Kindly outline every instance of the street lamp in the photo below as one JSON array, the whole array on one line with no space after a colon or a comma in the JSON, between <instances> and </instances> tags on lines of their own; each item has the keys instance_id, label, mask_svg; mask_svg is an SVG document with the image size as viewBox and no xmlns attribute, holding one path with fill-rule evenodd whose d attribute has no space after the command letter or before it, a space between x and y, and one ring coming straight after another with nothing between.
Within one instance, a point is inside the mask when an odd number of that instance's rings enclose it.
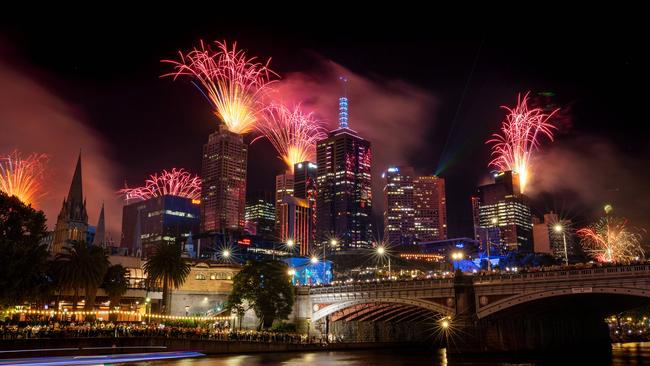
<instances>
[{"instance_id":1,"label":"street lamp","mask_svg":"<svg viewBox=\"0 0 650 366\"><path fill-rule=\"evenodd\" d=\"M150 321L150 317L151 303L151 299L148 295L145 300L146 308L146 312L148 320L149 323Z\"/></svg>"},{"instance_id":2,"label":"street lamp","mask_svg":"<svg viewBox=\"0 0 650 366\"><path fill-rule=\"evenodd\" d=\"M313 264L317 264L319 261L317 257L316 256L312 256L310 260L311 263Z\"/></svg>"},{"instance_id":3,"label":"street lamp","mask_svg":"<svg viewBox=\"0 0 650 366\"><path fill-rule=\"evenodd\" d=\"M223 258L227 259L229 258L231 254L230 250L226 249L224 251L223 249L222 256Z\"/></svg>"},{"instance_id":4,"label":"street lamp","mask_svg":"<svg viewBox=\"0 0 650 366\"><path fill-rule=\"evenodd\" d=\"M328 279L327 278L326 273L326 250L327 244L324 244L323 247L323 270L324 280ZM338 241L334 238L332 238L329 243L329 245L333 248L334 248L338 245Z\"/></svg>"},{"instance_id":5,"label":"street lamp","mask_svg":"<svg viewBox=\"0 0 650 366\"><path fill-rule=\"evenodd\" d=\"M491 270L491 259L490 255L491 239L491 238L488 232L487 243L487 247L488 267L488 272L492 271ZM490 219L493 226L497 226L498 222L498 218L494 217Z\"/></svg>"},{"instance_id":6,"label":"street lamp","mask_svg":"<svg viewBox=\"0 0 650 366\"><path fill-rule=\"evenodd\" d=\"M456 267L456 262L461 260L464 258L464 254L461 252L453 252L451 256L453 260L454 264L451 266ZM454 270L457 268L453 268Z\"/></svg>"},{"instance_id":7,"label":"street lamp","mask_svg":"<svg viewBox=\"0 0 650 366\"><path fill-rule=\"evenodd\" d=\"M185 314L187 318L188 315L190 306L188 305L186 305L185 308Z\"/></svg>"},{"instance_id":8,"label":"street lamp","mask_svg":"<svg viewBox=\"0 0 650 366\"><path fill-rule=\"evenodd\" d=\"M555 224L553 228L556 233L562 233L564 250L564 259L565 265L568 265L568 255L567 250L566 237L564 228L561 224L557 223L559 224Z\"/></svg>"},{"instance_id":9,"label":"street lamp","mask_svg":"<svg viewBox=\"0 0 650 366\"><path fill-rule=\"evenodd\" d=\"M386 255L388 262L388 274L389 280L391 277L391 268L390 255L387 254L386 249L384 246L378 246L376 250L377 254L381 257L385 257L383 256Z\"/></svg>"}]
</instances>

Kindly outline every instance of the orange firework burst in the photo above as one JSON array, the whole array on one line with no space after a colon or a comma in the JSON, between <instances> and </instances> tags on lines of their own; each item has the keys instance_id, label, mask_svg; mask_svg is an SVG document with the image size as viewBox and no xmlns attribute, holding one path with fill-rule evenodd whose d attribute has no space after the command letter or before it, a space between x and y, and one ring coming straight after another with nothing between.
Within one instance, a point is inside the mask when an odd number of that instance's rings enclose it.
<instances>
[{"instance_id":1,"label":"orange firework burst","mask_svg":"<svg viewBox=\"0 0 650 366\"><path fill-rule=\"evenodd\" d=\"M581 229L576 232L581 238L581 243L586 252L593 256L598 262L612 262L614 263L627 262L644 258L644 251L640 243L641 236L629 230L627 226L627 220L608 216L601 219L596 223L586 228Z\"/></svg>"},{"instance_id":2,"label":"orange firework burst","mask_svg":"<svg viewBox=\"0 0 650 366\"><path fill-rule=\"evenodd\" d=\"M162 76L171 76L175 79L179 76L190 76L200 84L192 83L203 93L213 106L215 113L231 132L239 134L244 134L252 131L257 121L257 114L260 109L260 101L263 96L263 92L276 74L268 68L268 61L264 64L257 62L255 58L248 58L244 52L236 49L236 42L230 49L225 42L216 42L216 50L206 47L202 41L199 47L184 55L180 52L180 61L168 60L161 61L173 65L176 71Z\"/></svg>"},{"instance_id":3,"label":"orange firework burst","mask_svg":"<svg viewBox=\"0 0 650 366\"><path fill-rule=\"evenodd\" d=\"M289 170L293 172L294 164L305 161L313 161L315 157L315 145L317 141L326 137L325 130L319 121L314 118L313 113L304 113L299 106L291 110L283 105L271 104L263 110L262 114L263 118L257 125L257 129L271 142L279 154L282 160L286 163Z\"/></svg>"},{"instance_id":4,"label":"orange firework burst","mask_svg":"<svg viewBox=\"0 0 650 366\"><path fill-rule=\"evenodd\" d=\"M41 182L44 170L44 164L47 157L45 154L33 154L23 159L18 149L11 153L0 157L0 190L6 193L10 196L15 196L27 205L35 205L38 199L44 195Z\"/></svg>"},{"instance_id":5,"label":"orange firework burst","mask_svg":"<svg viewBox=\"0 0 650 366\"><path fill-rule=\"evenodd\" d=\"M493 134L493 138L486 142L494 144L492 154L495 158L488 164L496 167L502 171L516 171L519 175L521 193L523 193L530 174L530 160L532 153L539 145L538 137L545 136L552 140L554 126L547 121L558 111L557 109L547 115L539 108L528 108L528 92L522 98L519 94L517 106L513 109L503 106L509 113L502 125L501 134Z\"/></svg>"}]
</instances>

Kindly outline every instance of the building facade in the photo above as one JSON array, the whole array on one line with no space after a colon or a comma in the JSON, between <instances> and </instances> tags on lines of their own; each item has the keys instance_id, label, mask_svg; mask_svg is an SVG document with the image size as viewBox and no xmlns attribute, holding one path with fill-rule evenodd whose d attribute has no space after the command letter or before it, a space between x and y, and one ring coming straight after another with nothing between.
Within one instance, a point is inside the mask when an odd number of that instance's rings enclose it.
<instances>
[{"instance_id":1,"label":"building facade","mask_svg":"<svg viewBox=\"0 0 650 366\"><path fill-rule=\"evenodd\" d=\"M482 250L490 249L490 255L504 255L510 252L533 252L532 219L530 207L525 196L521 193L519 185L519 178L516 172L507 171L495 174L495 183L478 187L478 226L477 231Z\"/></svg>"},{"instance_id":2,"label":"building facade","mask_svg":"<svg viewBox=\"0 0 650 366\"><path fill-rule=\"evenodd\" d=\"M122 225L122 234L121 247L138 256L147 257L152 254L159 243L175 243L186 239L192 232L196 233L199 229L200 223L200 208L198 203L190 198L168 195L163 195L123 206Z\"/></svg>"},{"instance_id":3,"label":"building facade","mask_svg":"<svg viewBox=\"0 0 650 366\"><path fill-rule=\"evenodd\" d=\"M283 220L282 207L286 197L293 197L294 189L294 176L289 170L284 173L276 176L275 193L275 235L277 239L282 240L282 228L287 224L281 220Z\"/></svg>"},{"instance_id":4,"label":"building facade","mask_svg":"<svg viewBox=\"0 0 650 366\"><path fill-rule=\"evenodd\" d=\"M563 220L555 213L551 212L543 215L543 220L533 218L533 227L534 249L535 253L545 253L550 254L562 261L567 261L572 257L576 255L574 235L572 229L572 224L571 220Z\"/></svg>"},{"instance_id":5,"label":"building facade","mask_svg":"<svg viewBox=\"0 0 650 366\"><path fill-rule=\"evenodd\" d=\"M384 218L384 240L388 240L392 245L411 244L415 241L415 220L414 181L414 171L412 167L390 167L382 175L384 182L384 187L383 189L385 210L383 214Z\"/></svg>"},{"instance_id":6,"label":"building facade","mask_svg":"<svg viewBox=\"0 0 650 366\"><path fill-rule=\"evenodd\" d=\"M233 278L241 269L240 265L228 264L221 264L209 261L199 260L188 260L191 270L185 282L177 289L172 290L171 295L171 303L170 314L179 316L190 315L212 315L217 314L224 310L224 304L232 290Z\"/></svg>"},{"instance_id":7,"label":"building facade","mask_svg":"<svg viewBox=\"0 0 650 366\"><path fill-rule=\"evenodd\" d=\"M245 209L245 224L246 232L252 235L257 235L264 238L272 238L273 236L276 220L275 205L272 200L270 200L262 195L248 202Z\"/></svg>"},{"instance_id":8,"label":"building facade","mask_svg":"<svg viewBox=\"0 0 650 366\"><path fill-rule=\"evenodd\" d=\"M434 176L416 176L412 167L391 167L381 175L385 179L384 190L384 201L385 205L384 218L384 238L395 244L413 244L417 242L443 240L447 238L446 210L446 203L444 179Z\"/></svg>"},{"instance_id":9,"label":"building facade","mask_svg":"<svg viewBox=\"0 0 650 366\"><path fill-rule=\"evenodd\" d=\"M211 134L207 143L203 146L201 204L201 228L202 232L217 231L237 231L243 229L245 221L245 212L247 163L247 149L242 136L231 132L225 126L220 126L218 131Z\"/></svg>"},{"instance_id":10,"label":"building facade","mask_svg":"<svg viewBox=\"0 0 650 366\"><path fill-rule=\"evenodd\" d=\"M312 220L313 214L308 200L289 196L285 196L280 207L281 222L280 231L280 239L282 243L287 243L291 240L297 250L299 255L304 256L308 255L312 252L313 246L313 227Z\"/></svg>"},{"instance_id":11,"label":"building facade","mask_svg":"<svg viewBox=\"0 0 650 366\"><path fill-rule=\"evenodd\" d=\"M348 99L342 96L339 100L339 128L330 132L327 138L317 142L317 170L316 239L319 245L326 245L333 237L338 241L340 250L356 248L366 248L372 246L372 236L371 213L372 209L371 174L372 155L370 142L360 137L357 132L348 127Z\"/></svg>"},{"instance_id":12,"label":"building facade","mask_svg":"<svg viewBox=\"0 0 650 366\"><path fill-rule=\"evenodd\" d=\"M88 234L88 217L86 207L86 202L83 196L82 181L81 155L79 155L68 195L63 201L62 207L56 222L51 248L51 252L55 255L62 252L64 247L75 241L86 241Z\"/></svg>"}]
</instances>

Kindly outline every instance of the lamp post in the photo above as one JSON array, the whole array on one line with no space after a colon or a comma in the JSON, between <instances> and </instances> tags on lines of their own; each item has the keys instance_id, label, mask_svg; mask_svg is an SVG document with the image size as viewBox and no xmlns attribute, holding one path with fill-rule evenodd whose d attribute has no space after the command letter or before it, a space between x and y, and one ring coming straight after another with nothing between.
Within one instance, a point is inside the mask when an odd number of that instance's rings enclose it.
<instances>
[{"instance_id":1,"label":"lamp post","mask_svg":"<svg viewBox=\"0 0 650 366\"><path fill-rule=\"evenodd\" d=\"M191 306L187 305L185 307L185 316L187 317L189 313L189 309L190 307Z\"/></svg>"},{"instance_id":2,"label":"lamp post","mask_svg":"<svg viewBox=\"0 0 650 366\"><path fill-rule=\"evenodd\" d=\"M326 272L326 250L327 244L324 244L323 247L323 273L325 281L327 279ZM329 243L329 245L333 248L335 248L337 246L338 242L335 238L332 238Z\"/></svg>"},{"instance_id":3,"label":"lamp post","mask_svg":"<svg viewBox=\"0 0 650 366\"><path fill-rule=\"evenodd\" d=\"M146 310L147 319L148 319L147 323L150 323L150 315L151 303L151 299L148 295L145 300L146 307L145 311Z\"/></svg>"},{"instance_id":4,"label":"lamp post","mask_svg":"<svg viewBox=\"0 0 650 366\"><path fill-rule=\"evenodd\" d=\"M453 260L452 265L452 269L455 270L457 265L456 266L456 262L461 260L464 258L464 254L461 252L453 252L451 256Z\"/></svg>"},{"instance_id":5,"label":"lamp post","mask_svg":"<svg viewBox=\"0 0 650 366\"><path fill-rule=\"evenodd\" d=\"M223 258L227 261L230 257L231 253L229 249L224 249L222 252L222 258Z\"/></svg>"},{"instance_id":6,"label":"lamp post","mask_svg":"<svg viewBox=\"0 0 650 366\"><path fill-rule=\"evenodd\" d=\"M491 265L490 248L492 243L491 242L491 238L488 232L487 243L487 247L488 267L488 272L492 271L491 270ZM493 226L497 226L498 222L498 219L495 217L494 216L491 220L491 222Z\"/></svg>"},{"instance_id":7,"label":"lamp post","mask_svg":"<svg viewBox=\"0 0 650 366\"><path fill-rule=\"evenodd\" d=\"M560 224L559 223L554 225L554 231L557 233L562 233L563 242L564 250L564 259L565 265L568 265L568 255L567 250L566 237L564 227Z\"/></svg>"},{"instance_id":8,"label":"lamp post","mask_svg":"<svg viewBox=\"0 0 650 366\"><path fill-rule=\"evenodd\" d=\"M315 266L319 261L318 257L315 256L315 255L310 258L310 260L311 264ZM308 281L307 276L307 271L305 271L305 276L306 276L305 281L306 285Z\"/></svg>"},{"instance_id":9,"label":"lamp post","mask_svg":"<svg viewBox=\"0 0 650 366\"><path fill-rule=\"evenodd\" d=\"M381 257L385 257L383 256L386 255L388 262L388 274L389 280L391 277L391 268L390 255L387 254L386 249L384 246L378 246L376 250L378 255Z\"/></svg>"}]
</instances>

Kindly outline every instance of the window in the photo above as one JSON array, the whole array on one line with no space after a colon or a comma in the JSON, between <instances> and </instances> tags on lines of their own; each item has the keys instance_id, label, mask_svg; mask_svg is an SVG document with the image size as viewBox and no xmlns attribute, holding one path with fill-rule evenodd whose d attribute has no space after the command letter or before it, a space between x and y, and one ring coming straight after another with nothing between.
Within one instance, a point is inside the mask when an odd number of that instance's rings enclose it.
<instances>
[{"instance_id":1,"label":"window","mask_svg":"<svg viewBox=\"0 0 650 366\"><path fill-rule=\"evenodd\" d=\"M206 278L205 274L201 273L200 273L198 274L197 274L195 278L197 279L195 280L205 280Z\"/></svg>"}]
</instances>

